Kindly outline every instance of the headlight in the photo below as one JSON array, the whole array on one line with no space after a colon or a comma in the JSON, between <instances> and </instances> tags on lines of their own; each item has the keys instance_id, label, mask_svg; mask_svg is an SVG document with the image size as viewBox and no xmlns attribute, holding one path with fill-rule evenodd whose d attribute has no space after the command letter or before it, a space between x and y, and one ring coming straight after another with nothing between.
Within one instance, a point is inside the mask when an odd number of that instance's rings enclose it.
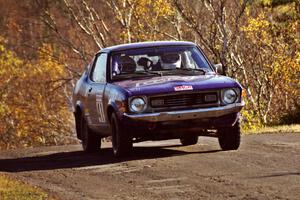
<instances>
[{"instance_id":1,"label":"headlight","mask_svg":"<svg viewBox=\"0 0 300 200\"><path fill-rule=\"evenodd\" d=\"M235 90L233 89L227 89L223 91L222 99L224 103L229 104L234 103L236 101L238 96Z\"/></svg>"},{"instance_id":2,"label":"headlight","mask_svg":"<svg viewBox=\"0 0 300 200\"><path fill-rule=\"evenodd\" d=\"M130 103L130 110L133 112L140 112L144 111L146 107L146 103L144 99L139 97L135 97L137 98L133 98Z\"/></svg>"}]
</instances>

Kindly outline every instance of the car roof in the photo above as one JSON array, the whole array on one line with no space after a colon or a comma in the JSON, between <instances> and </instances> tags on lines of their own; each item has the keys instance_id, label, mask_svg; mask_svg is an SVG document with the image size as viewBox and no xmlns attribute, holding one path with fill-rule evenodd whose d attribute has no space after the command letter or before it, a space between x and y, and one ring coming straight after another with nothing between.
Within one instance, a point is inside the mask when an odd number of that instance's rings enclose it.
<instances>
[{"instance_id":1,"label":"car roof","mask_svg":"<svg viewBox=\"0 0 300 200\"><path fill-rule=\"evenodd\" d=\"M191 42L183 41L154 41L150 42L145 42L131 43L118 45L104 48L98 52L104 52L109 53L113 51L119 51L131 49L142 48L152 47L161 46L196 46L196 44Z\"/></svg>"}]
</instances>

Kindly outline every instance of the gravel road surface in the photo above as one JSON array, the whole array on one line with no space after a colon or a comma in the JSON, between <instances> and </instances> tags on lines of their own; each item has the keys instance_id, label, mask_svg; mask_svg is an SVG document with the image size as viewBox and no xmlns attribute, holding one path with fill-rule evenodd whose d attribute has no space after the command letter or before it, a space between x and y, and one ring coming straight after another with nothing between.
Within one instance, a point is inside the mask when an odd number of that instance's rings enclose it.
<instances>
[{"instance_id":1,"label":"gravel road surface","mask_svg":"<svg viewBox=\"0 0 300 200\"><path fill-rule=\"evenodd\" d=\"M157 199L161 200L210 199L216 200L239 199L251 200L262 199L289 199L300 200L300 134L286 134L249 135L242 138L242 145L238 151L221 151L216 138L210 138L200 137L197 145L182 147L178 140L172 140L157 142L146 142L135 144L135 150L130 158L118 159L113 157L110 143L104 143L103 148L99 153L91 154L86 154L81 151L81 145L76 145L33 148L0 152L0 173L8 175L42 188L59 199L65 200L124 199L150 200Z\"/></svg>"}]
</instances>

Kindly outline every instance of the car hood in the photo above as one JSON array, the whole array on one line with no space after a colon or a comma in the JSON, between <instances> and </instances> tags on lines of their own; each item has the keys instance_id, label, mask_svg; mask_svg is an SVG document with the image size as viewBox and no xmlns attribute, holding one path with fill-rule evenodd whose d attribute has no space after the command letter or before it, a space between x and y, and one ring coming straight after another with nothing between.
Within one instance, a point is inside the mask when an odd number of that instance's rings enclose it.
<instances>
[{"instance_id":1,"label":"car hood","mask_svg":"<svg viewBox=\"0 0 300 200\"><path fill-rule=\"evenodd\" d=\"M189 91L206 90L211 90L225 88L233 87L237 87L241 88L240 84L234 80L230 78L225 76L215 75L203 75L199 76L171 76L153 77L145 79L137 79L114 82L114 84L127 90L130 96L147 95L159 94L164 93L176 92L191 90Z\"/></svg>"}]
</instances>

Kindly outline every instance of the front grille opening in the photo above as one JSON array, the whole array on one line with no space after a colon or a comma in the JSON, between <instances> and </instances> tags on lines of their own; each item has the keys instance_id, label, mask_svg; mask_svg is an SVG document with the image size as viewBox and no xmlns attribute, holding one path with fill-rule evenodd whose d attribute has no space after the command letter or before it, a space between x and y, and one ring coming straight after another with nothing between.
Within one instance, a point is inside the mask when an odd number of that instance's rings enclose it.
<instances>
[{"instance_id":1,"label":"front grille opening","mask_svg":"<svg viewBox=\"0 0 300 200\"><path fill-rule=\"evenodd\" d=\"M200 93L180 94L171 95L156 97L151 97L150 99L150 103L151 107L156 108L172 107L177 106L188 106L201 105L217 103L218 101L218 96L217 92L209 92L205 93Z\"/></svg>"}]
</instances>

